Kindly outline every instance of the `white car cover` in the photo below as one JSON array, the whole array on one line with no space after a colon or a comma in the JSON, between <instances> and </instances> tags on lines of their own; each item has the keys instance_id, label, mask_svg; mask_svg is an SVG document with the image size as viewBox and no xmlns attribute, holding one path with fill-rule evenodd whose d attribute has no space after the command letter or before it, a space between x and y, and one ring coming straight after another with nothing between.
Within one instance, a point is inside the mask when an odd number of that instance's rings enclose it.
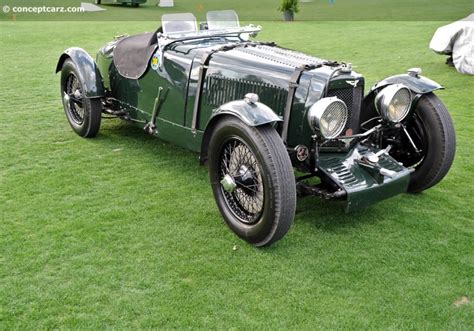
<instances>
[{"instance_id":1,"label":"white car cover","mask_svg":"<svg viewBox=\"0 0 474 331\"><path fill-rule=\"evenodd\" d=\"M430 43L430 48L434 51L441 54L452 54L454 66L459 72L474 75L474 13L463 19L437 29Z\"/></svg>"}]
</instances>

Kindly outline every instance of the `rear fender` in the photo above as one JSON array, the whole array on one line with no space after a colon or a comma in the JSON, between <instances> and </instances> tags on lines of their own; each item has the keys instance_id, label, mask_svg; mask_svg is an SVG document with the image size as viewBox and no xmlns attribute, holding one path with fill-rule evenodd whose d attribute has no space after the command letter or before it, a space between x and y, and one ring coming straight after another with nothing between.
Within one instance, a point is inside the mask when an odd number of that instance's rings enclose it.
<instances>
[{"instance_id":1,"label":"rear fender","mask_svg":"<svg viewBox=\"0 0 474 331\"><path fill-rule=\"evenodd\" d=\"M255 127L272 123L281 122L282 120L271 108L260 102L250 102L243 100L236 100L225 104L214 110L207 124L203 137L201 148L201 155L200 160L202 165L207 161L208 149L209 144L214 128L221 119L226 116L232 116L236 117L244 123L249 126Z\"/></svg>"},{"instance_id":2,"label":"rear fender","mask_svg":"<svg viewBox=\"0 0 474 331\"><path fill-rule=\"evenodd\" d=\"M66 49L59 59L56 68L56 73L62 70L65 60L70 59L74 63L78 71L79 77L78 77L82 84L85 96L89 98L96 98L105 97L105 91L102 78L97 66L94 60L87 52L80 48L76 47Z\"/></svg>"}]
</instances>

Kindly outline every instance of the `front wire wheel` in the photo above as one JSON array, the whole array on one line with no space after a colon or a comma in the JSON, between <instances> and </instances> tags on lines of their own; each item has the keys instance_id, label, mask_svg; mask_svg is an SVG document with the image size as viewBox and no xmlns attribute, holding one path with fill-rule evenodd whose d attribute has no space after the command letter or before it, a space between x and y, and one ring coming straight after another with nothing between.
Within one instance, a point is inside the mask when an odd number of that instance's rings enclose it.
<instances>
[{"instance_id":1,"label":"front wire wheel","mask_svg":"<svg viewBox=\"0 0 474 331\"><path fill-rule=\"evenodd\" d=\"M260 169L255 156L249 147L241 140L235 137L225 142L220 158L220 178L222 178L221 189L227 204L235 217L245 224L253 224L257 222L262 213L264 205L264 191L263 182ZM234 186L227 190L224 186L227 178L234 182Z\"/></svg>"},{"instance_id":2,"label":"front wire wheel","mask_svg":"<svg viewBox=\"0 0 474 331\"><path fill-rule=\"evenodd\" d=\"M267 246L282 238L288 231L293 221L296 203L296 189L292 166L286 149L281 139L271 125L266 125L258 127L250 127L234 117L225 117L215 127L209 146L209 173L212 187L216 202L223 217L227 224L239 237L256 246Z\"/></svg>"},{"instance_id":3,"label":"front wire wheel","mask_svg":"<svg viewBox=\"0 0 474 331\"><path fill-rule=\"evenodd\" d=\"M395 149L390 153L397 161L402 162L405 167L415 169L411 176L408 191L414 193L420 192L429 188L435 185L443 179L448 172L454 160L456 145L455 129L450 115L446 107L434 93L429 93L421 97L411 118L407 120L406 129L411 139L411 142L406 135L400 132L401 148Z\"/></svg>"}]
</instances>

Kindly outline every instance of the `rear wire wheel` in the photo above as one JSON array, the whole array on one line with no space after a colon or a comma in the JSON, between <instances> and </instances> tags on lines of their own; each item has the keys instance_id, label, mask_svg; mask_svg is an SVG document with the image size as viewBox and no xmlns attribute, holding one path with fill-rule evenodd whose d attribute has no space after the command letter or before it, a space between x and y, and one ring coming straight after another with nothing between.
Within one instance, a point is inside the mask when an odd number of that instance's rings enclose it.
<instances>
[{"instance_id":1,"label":"rear wire wheel","mask_svg":"<svg viewBox=\"0 0 474 331\"><path fill-rule=\"evenodd\" d=\"M101 121L102 105L100 98L89 98L85 96L82 82L78 71L74 63L69 59L65 61L61 70L61 95L65 112L69 123L71 127L78 135L86 138L95 137L99 130Z\"/></svg>"},{"instance_id":2,"label":"rear wire wheel","mask_svg":"<svg viewBox=\"0 0 474 331\"><path fill-rule=\"evenodd\" d=\"M219 122L215 128L209 147L209 174L214 195L220 211L226 223L239 237L256 246L267 246L282 238L288 231L293 221L296 203L296 189L293 171L290 159L281 139L271 125L266 125L258 127L249 127L236 118L226 117Z\"/></svg>"}]
</instances>

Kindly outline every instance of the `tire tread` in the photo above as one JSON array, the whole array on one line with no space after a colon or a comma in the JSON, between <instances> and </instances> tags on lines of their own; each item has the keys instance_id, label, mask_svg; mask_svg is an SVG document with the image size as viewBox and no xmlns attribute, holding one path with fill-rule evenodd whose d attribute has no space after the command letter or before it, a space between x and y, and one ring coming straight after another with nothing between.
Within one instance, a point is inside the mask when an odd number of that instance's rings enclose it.
<instances>
[{"instance_id":1,"label":"tire tread","mask_svg":"<svg viewBox=\"0 0 474 331\"><path fill-rule=\"evenodd\" d=\"M83 100L84 111L85 109L84 119L83 123L80 125L73 123L68 114L66 107L65 105L64 108L68 121L72 129L80 136L86 138L92 138L97 136L101 125L102 107L102 102L100 98L88 98L84 96ZM65 77L70 73L73 73L80 81L80 77L77 67L71 59L66 59L61 70L61 98L65 87L63 86ZM84 86L83 82L79 81L80 85Z\"/></svg>"},{"instance_id":2,"label":"tire tread","mask_svg":"<svg viewBox=\"0 0 474 331\"><path fill-rule=\"evenodd\" d=\"M425 116L431 116L435 122L436 127L431 129L435 129L434 135L439 135L441 143L430 147L436 149L440 156L435 158L435 162L423 176L418 176L416 179L412 180L409 186L408 192L417 193L427 189L435 185L445 177L453 163L456 147L456 142L455 131L451 117L446 107L436 95L431 92L420 99L418 107L425 112L430 112L429 114L425 114Z\"/></svg>"},{"instance_id":3,"label":"tire tread","mask_svg":"<svg viewBox=\"0 0 474 331\"><path fill-rule=\"evenodd\" d=\"M286 149L281 139L277 134L273 127L267 125L261 127L255 128L262 136L262 140L265 140L265 145L267 146L268 156L274 160L271 164L275 165L274 171L279 180L275 181L287 189L282 190L280 187L275 187L275 189L281 197L276 201L285 201L286 205L284 209L279 203L275 218L279 220L274 226L273 232L269 234L266 239L254 245L259 246L268 246L282 238L290 229L294 216L296 205L296 189L292 165L287 153ZM270 149L273 153L269 153ZM294 188L294 190L288 189L290 188ZM294 208L289 207L294 205Z\"/></svg>"},{"instance_id":4,"label":"tire tread","mask_svg":"<svg viewBox=\"0 0 474 331\"><path fill-rule=\"evenodd\" d=\"M290 228L295 214L296 204L296 188L292 165L286 149L280 137L274 128L269 124L256 127L252 127L248 126L233 116L226 116L221 119L214 128L209 147L210 154L209 165L209 172L214 193L218 206L224 218L232 230L240 237L257 247L268 246L283 238ZM216 158L222 130L228 130L230 127L232 131L238 130L247 137L258 150L257 151L265 165L266 173L270 177L272 200L271 214L268 214L266 219L269 225L265 230L255 237L255 232L251 235L247 234L243 229L236 230L234 225L229 225L229 215L220 197L220 191L219 184L215 176L213 169L218 161Z\"/></svg>"}]
</instances>

